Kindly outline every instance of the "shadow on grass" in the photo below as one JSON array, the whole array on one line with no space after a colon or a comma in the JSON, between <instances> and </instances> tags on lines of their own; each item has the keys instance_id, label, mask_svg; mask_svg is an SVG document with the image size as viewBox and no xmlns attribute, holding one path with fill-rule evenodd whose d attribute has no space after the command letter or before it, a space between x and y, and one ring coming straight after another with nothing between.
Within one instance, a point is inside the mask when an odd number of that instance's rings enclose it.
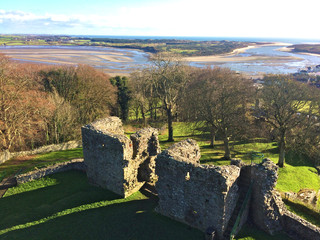
<instances>
[{"instance_id":1,"label":"shadow on grass","mask_svg":"<svg viewBox=\"0 0 320 240\"><path fill-rule=\"evenodd\" d=\"M294 151L290 151L286 153L285 161L292 166L305 166L312 167L314 166L312 160L310 158L303 154L295 153Z\"/></svg>"},{"instance_id":2,"label":"shadow on grass","mask_svg":"<svg viewBox=\"0 0 320 240\"><path fill-rule=\"evenodd\" d=\"M283 199L283 201L289 210L300 216L306 220L320 227L320 212L316 212L301 204L290 201L286 199Z\"/></svg>"},{"instance_id":3,"label":"shadow on grass","mask_svg":"<svg viewBox=\"0 0 320 240\"><path fill-rule=\"evenodd\" d=\"M100 188L93 187L87 184L85 174L78 172L67 172L53 175L59 181L57 185L13 195L0 200L0 207L6 211L0 211L0 239L7 239L109 239L122 240L131 239L202 239L204 234L199 231L160 215L153 211L158 202L153 198L149 198L138 192L125 199L120 198L115 194Z\"/></svg>"},{"instance_id":4,"label":"shadow on grass","mask_svg":"<svg viewBox=\"0 0 320 240\"><path fill-rule=\"evenodd\" d=\"M75 171L71 171L69 172L56 174L46 177L53 179L57 184L53 186L46 187L16 194L6 197L0 199L0 225L2 229L15 225L37 220L60 211L81 205L103 200L113 200L119 198L119 196L109 191L104 190L100 188L91 186L88 184L86 175L83 173ZM40 181L38 180L30 184L35 184L34 188L37 188ZM10 188L7 193L11 190Z\"/></svg>"},{"instance_id":5,"label":"shadow on grass","mask_svg":"<svg viewBox=\"0 0 320 240\"><path fill-rule=\"evenodd\" d=\"M279 154L279 148L277 147L275 148L267 149L260 151L263 153L278 154Z\"/></svg>"},{"instance_id":6,"label":"shadow on grass","mask_svg":"<svg viewBox=\"0 0 320 240\"><path fill-rule=\"evenodd\" d=\"M2 235L0 239L96 239L120 240L133 239L173 239L203 239L203 233L197 230L159 215L152 210L155 206L153 201L148 198L143 200L135 200L111 205L94 209L85 210L55 218L51 220L31 226L26 226L20 229L11 231Z\"/></svg>"},{"instance_id":7,"label":"shadow on grass","mask_svg":"<svg viewBox=\"0 0 320 240\"><path fill-rule=\"evenodd\" d=\"M221 143L219 144L218 142L217 145L216 143L214 147L213 147L208 144L207 145L203 145L202 144L201 149L208 149L213 151L214 150L220 150L216 148L218 148L224 145Z\"/></svg>"}]
</instances>

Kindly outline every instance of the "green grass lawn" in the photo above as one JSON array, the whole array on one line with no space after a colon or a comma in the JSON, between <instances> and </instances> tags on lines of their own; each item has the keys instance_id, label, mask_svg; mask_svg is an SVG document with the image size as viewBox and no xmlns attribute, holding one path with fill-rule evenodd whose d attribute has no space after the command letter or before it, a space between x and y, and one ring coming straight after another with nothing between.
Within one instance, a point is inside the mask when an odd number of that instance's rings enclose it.
<instances>
[{"instance_id":1,"label":"green grass lawn","mask_svg":"<svg viewBox=\"0 0 320 240\"><path fill-rule=\"evenodd\" d=\"M150 199L140 192L134 194L127 198L123 199L111 192L88 184L86 175L80 172L72 171L53 175L43 179L24 184L9 190L6 194L4 198L0 199L0 239L96 239L116 239L114 240L139 239L203 239L203 233L199 231L160 215L155 212L154 209L157 203L154 199Z\"/></svg>"},{"instance_id":2,"label":"green grass lawn","mask_svg":"<svg viewBox=\"0 0 320 240\"><path fill-rule=\"evenodd\" d=\"M258 229L253 225L252 225L247 224L243 226L241 230L235 238L237 240L289 240L292 238L289 238L286 234L282 233L276 234L273 236L268 235L264 232L263 231Z\"/></svg>"}]
</instances>

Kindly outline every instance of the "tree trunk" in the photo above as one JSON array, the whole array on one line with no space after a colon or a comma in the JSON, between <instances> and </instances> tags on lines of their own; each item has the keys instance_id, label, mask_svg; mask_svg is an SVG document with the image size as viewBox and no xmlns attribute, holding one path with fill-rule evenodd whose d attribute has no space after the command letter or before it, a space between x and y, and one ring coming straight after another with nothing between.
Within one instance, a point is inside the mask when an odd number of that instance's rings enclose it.
<instances>
[{"instance_id":1,"label":"tree trunk","mask_svg":"<svg viewBox=\"0 0 320 240\"><path fill-rule=\"evenodd\" d=\"M174 141L173 136L173 122L172 109L170 108L168 109L167 110L168 126L168 142L172 142Z\"/></svg>"},{"instance_id":2,"label":"tree trunk","mask_svg":"<svg viewBox=\"0 0 320 240\"><path fill-rule=\"evenodd\" d=\"M152 106L149 106L150 118L151 122L153 119L153 110Z\"/></svg>"},{"instance_id":3,"label":"tree trunk","mask_svg":"<svg viewBox=\"0 0 320 240\"><path fill-rule=\"evenodd\" d=\"M216 130L213 128L211 128L210 135L210 147L214 148L215 144Z\"/></svg>"},{"instance_id":4,"label":"tree trunk","mask_svg":"<svg viewBox=\"0 0 320 240\"><path fill-rule=\"evenodd\" d=\"M136 107L135 112L136 121L138 121L139 115L139 108L137 108Z\"/></svg>"},{"instance_id":5,"label":"tree trunk","mask_svg":"<svg viewBox=\"0 0 320 240\"><path fill-rule=\"evenodd\" d=\"M229 144L229 140L227 136L224 136L224 148L225 150L224 159L229 160L231 159L231 156Z\"/></svg>"},{"instance_id":6,"label":"tree trunk","mask_svg":"<svg viewBox=\"0 0 320 240\"><path fill-rule=\"evenodd\" d=\"M143 106L140 107L142 117L143 119L144 126L146 126L146 119L144 111Z\"/></svg>"},{"instance_id":7,"label":"tree trunk","mask_svg":"<svg viewBox=\"0 0 320 240\"><path fill-rule=\"evenodd\" d=\"M56 121L54 124L55 138L55 144L59 144L59 142L58 131Z\"/></svg>"},{"instance_id":8,"label":"tree trunk","mask_svg":"<svg viewBox=\"0 0 320 240\"><path fill-rule=\"evenodd\" d=\"M285 139L284 134L282 134L279 144L279 155L278 166L280 167L284 167L285 155Z\"/></svg>"}]
</instances>

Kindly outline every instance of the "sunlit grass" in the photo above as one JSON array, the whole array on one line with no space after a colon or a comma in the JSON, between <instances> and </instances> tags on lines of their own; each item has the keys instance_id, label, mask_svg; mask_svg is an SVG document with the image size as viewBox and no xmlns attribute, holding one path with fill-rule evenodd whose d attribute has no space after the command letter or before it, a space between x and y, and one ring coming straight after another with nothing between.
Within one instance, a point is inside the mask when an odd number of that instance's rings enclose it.
<instances>
[{"instance_id":1,"label":"sunlit grass","mask_svg":"<svg viewBox=\"0 0 320 240\"><path fill-rule=\"evenodd\" d=\"M286 163L284 168L279 168L279 176L276 188L280 191L284 192L288 191L297 192L301 189L306 188L314 189L316 191L320 190L320 178L316 170L312 165L310 160L305 156L291 152L286 153ZM167 132L163 131L159 138L160 144L162 149L166 149L173 144L187 138L191 138L197 141L200 147L201 153L201 157L200 162L205 164L222 165L229 165L231 161L223 159L224 152L223 141L218 139L214 148L209 147L210 143L206 137L209 137L198 131L192 129L192 125L180 122L176 122L174 125L174 138L175 142L167 142ZM278 162L279 153L277 143L273 142L266 142L261 139L257 139L255 143L254 141L248 142L240 142L236 141L230 143L232 157L241 159L250 164L252 159L256 163L260 162L263 159L258 157L253 157L252 152L257 152L265 158L269 158L276 163Z\"/></svg>"},{"instance_id":2,"label":"sunlit grass","mask_svg":"<svg viewBox=\"0 0 320 240\"><path fill-rule=\"evenodd\" d=\"M288 164L283 168L279 168L279 176L277 185L277 189L283 192L291 191L293 192L297 192L301 189L307 188L316 190L317 192L320 188L320 178L317 174L317 172L315 168L306 166L292 166Z\"/></svg>"},{"instance_id":3,"label":"sunlit grass","mask_svg":"<svg viewBox=\"0 0 320 240\"><path fill-rule=\"evenodd\" d=\"M256 228L255 226L246 224L246 225L243 226L241 230L238 234L234 239L239 240L288 240L292 239L290 238L286 235L282 233L276 234L273 236L268 235L263 231Z\"/></svg>"},{"instance_id":4,"label":"sunlit grass","mask_svg":"<svg viewBox=\"0 0 320 240\"><path fill-rule=\"evenodd\" d=\"M4 198L5 197L8 197L13 195L31 191L47 187L52 186L59 184L58 180L56 178L52 177L45 177L43 178L36 180L38 181L33 181L22 184L12 188L9 188L5 194Z\"/></svg>"}]
</instances>

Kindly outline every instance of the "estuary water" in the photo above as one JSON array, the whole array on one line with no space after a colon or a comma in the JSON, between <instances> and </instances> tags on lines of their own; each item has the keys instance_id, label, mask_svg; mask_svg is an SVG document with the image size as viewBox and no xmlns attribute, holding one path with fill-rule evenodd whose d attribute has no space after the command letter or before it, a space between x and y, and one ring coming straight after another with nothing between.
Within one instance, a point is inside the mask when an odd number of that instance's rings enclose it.
<instances>
[{"instance_id":1,"label":"estuary water","mask_svg":"<svg viewBox=\"0 0 320 240\"><path fill-rule=\"evenodd\" d=\"M227 67L233 70L247 73L251 75L257 75L265 73L281 74L282 73L294 73L303 68L320 64L320 55L313 55L309 54L297 53L286 51L286 47L290 46L291 44L286 45L278 46L273 46L267 45L248 49L241 53L215 60L216 61L200 62L192 62L191 65L199 67L206 66L216 66ZM231 61L227 60L231 58Z\"/></svg>"},{"instance_id":2,"label":"estuary water","mask_svg":"<svg viewBox=\"0 0 320 240\"><path fill-rule=\"evenodd\" d=\"M106 47L80 46L0 46L0 52L12 58L13 60L45 64L64 65L68 65L87 64L95 68L101 69L109 73L129 73L140 67L148 63L148 54L141 51L129 49L125 49Z\"/></svg>"},{"instance_id":3,"label":"estuary water","mask_svg":"<svg viewBox=\"0 0 320 240\"><path fill-rule=\"evenodd\" d=\"M69 46L0 46L0 53L6 54L13 59L20 61L53 64L87 64L97 68L102 69L106 72L117 74L127 74L148 64L148 54L138 50L104 47ZM189 64L197 67L216 66L227 67L233 70L247 73L251 75L257 75L265 73L293 73L304 67L318 65L320 64L320 55L315 55L301 54L279 50L292 44L282 45L283 46L265 45L248 49L243 52L236 54L224 56L214 60L191 61Z\"/></svg>"}]
</instances>

